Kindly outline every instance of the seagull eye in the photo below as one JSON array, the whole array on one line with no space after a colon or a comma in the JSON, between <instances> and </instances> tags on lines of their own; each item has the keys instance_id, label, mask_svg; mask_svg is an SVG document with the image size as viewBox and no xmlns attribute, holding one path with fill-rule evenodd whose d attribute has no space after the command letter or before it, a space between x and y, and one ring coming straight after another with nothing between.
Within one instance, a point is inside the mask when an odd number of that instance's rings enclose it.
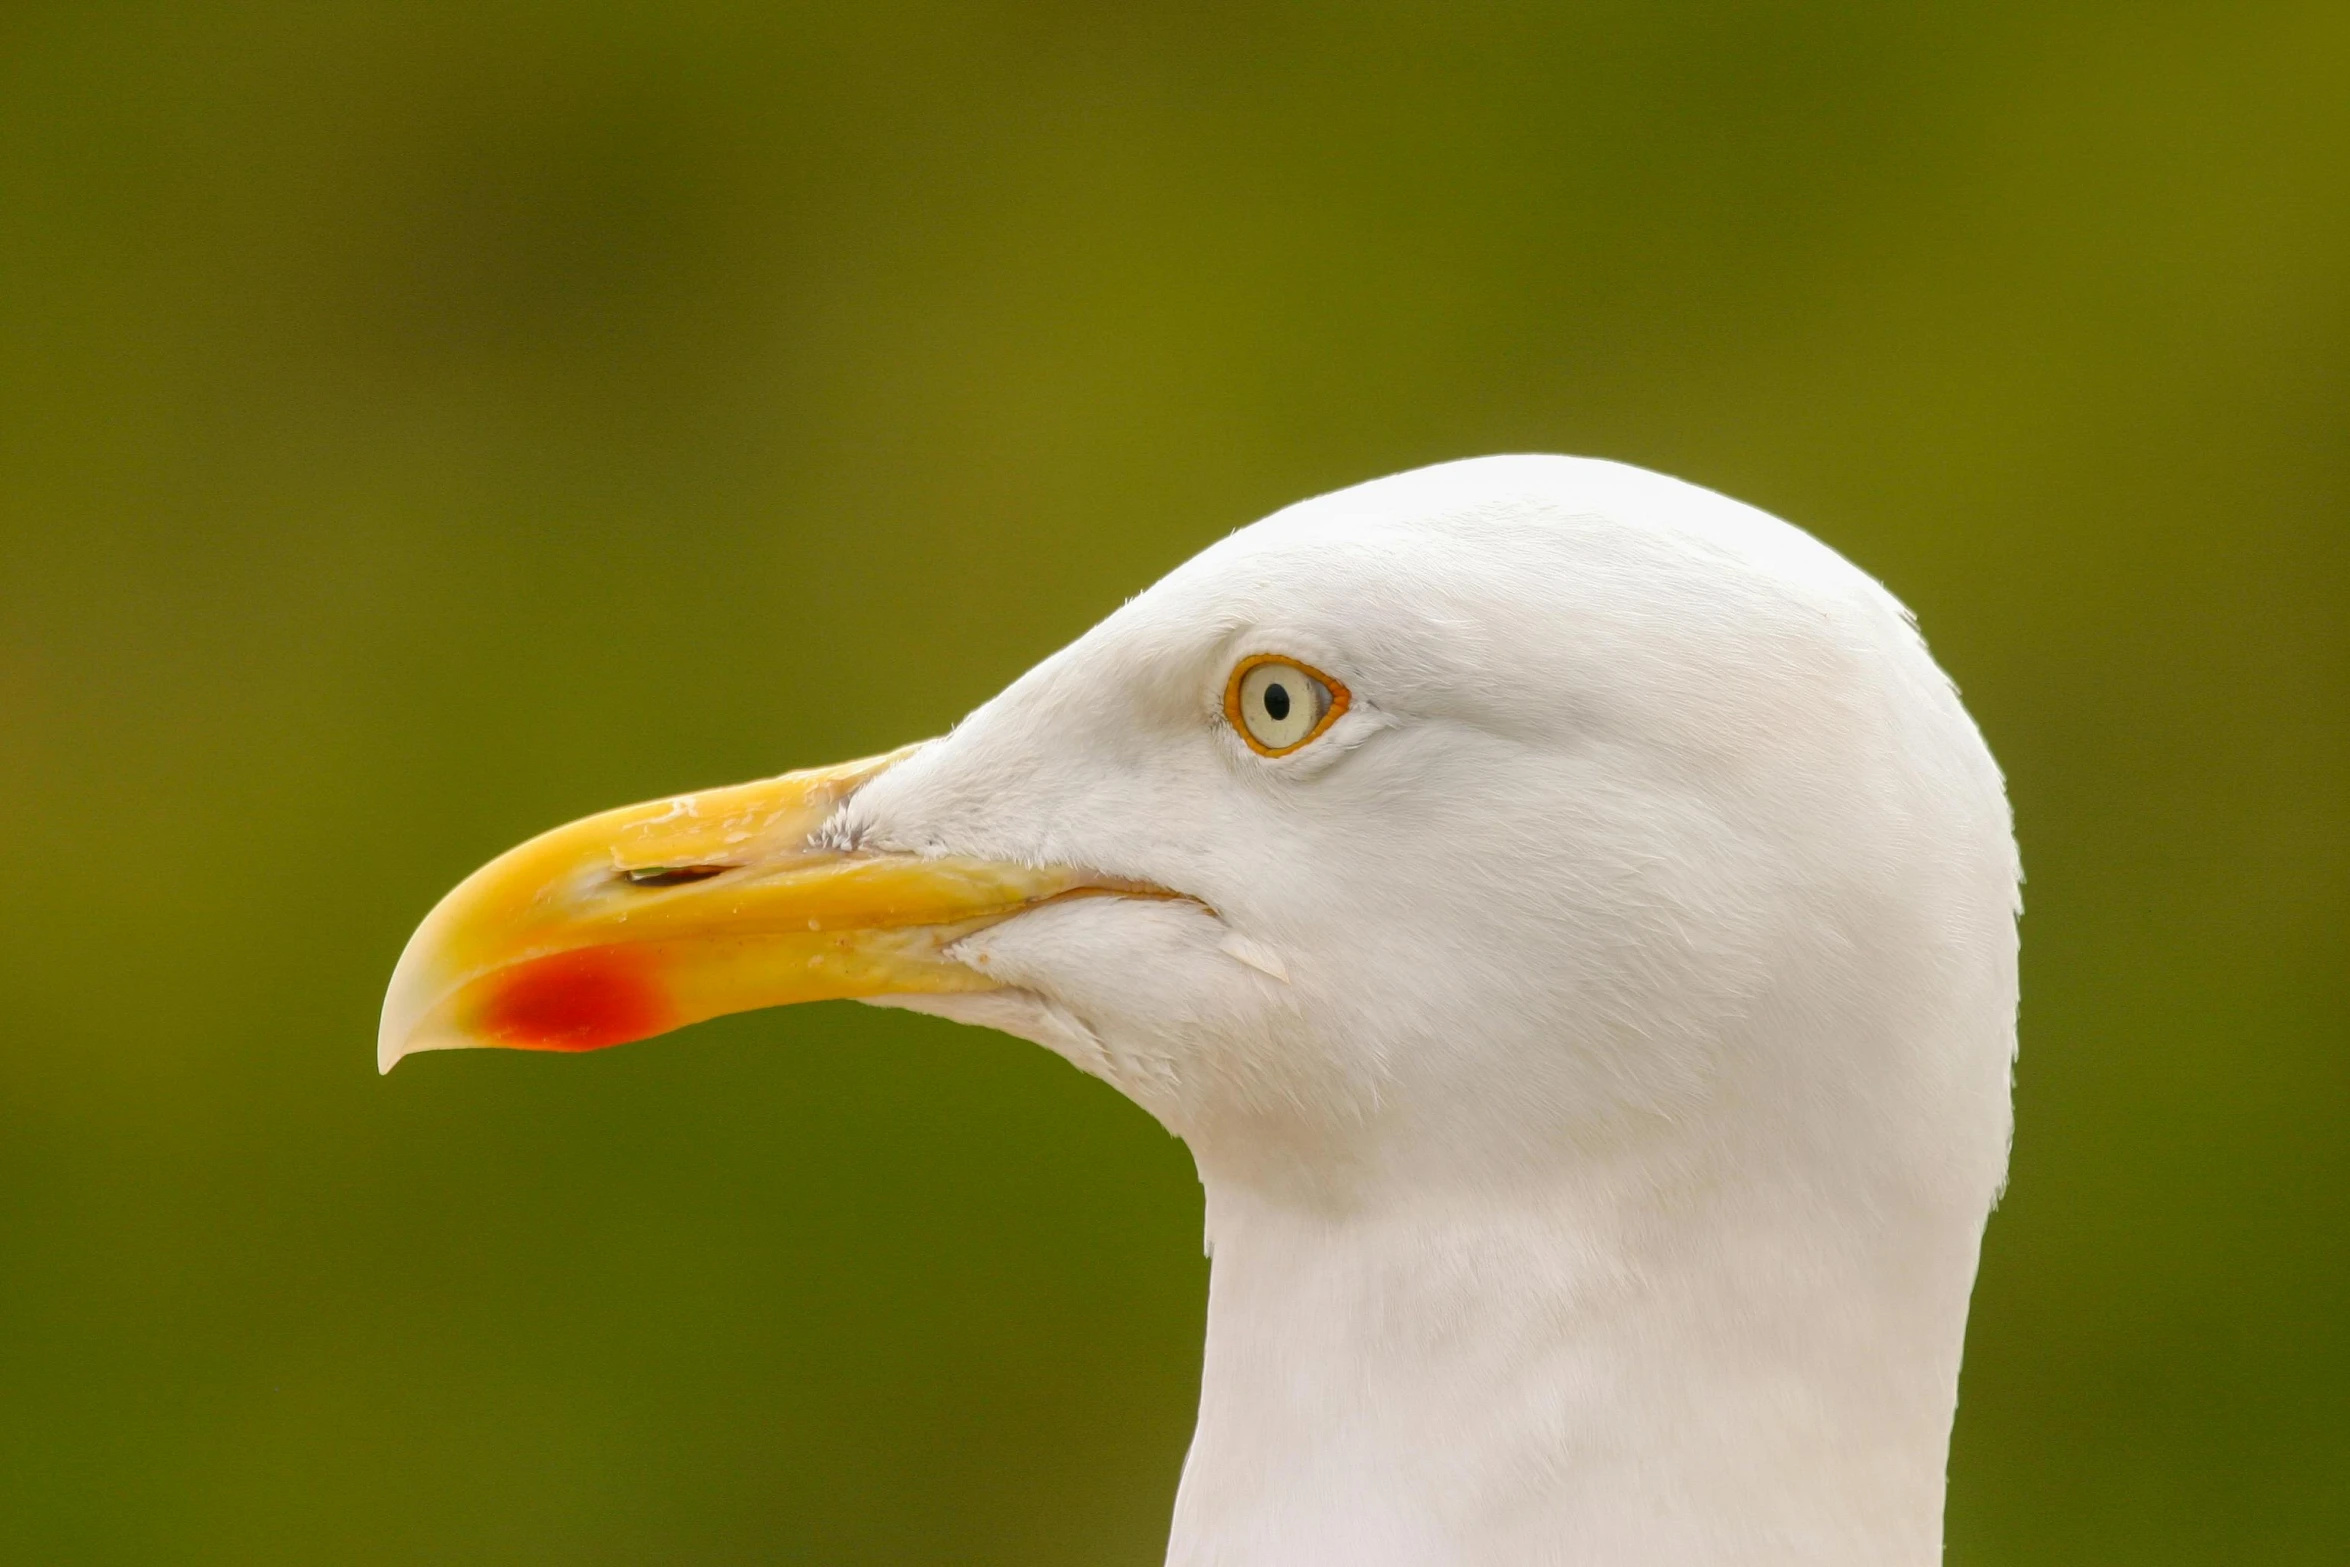
<instances>
[{"instance_id":1,"label":"seagull eye","mask_svg":"<svg viewBox=\"0 0 2350 1567\"><path fill-rule=\"evenodd\" d=\"M1225 695L1226 717L1251 748L1263 755L1278 756L1296 750L1322 733L1348 707L1349 695L1344 685L1295 661L1272 655L1256 655L1242 660L1231 676Z\"/></svg>"}]
</instances>

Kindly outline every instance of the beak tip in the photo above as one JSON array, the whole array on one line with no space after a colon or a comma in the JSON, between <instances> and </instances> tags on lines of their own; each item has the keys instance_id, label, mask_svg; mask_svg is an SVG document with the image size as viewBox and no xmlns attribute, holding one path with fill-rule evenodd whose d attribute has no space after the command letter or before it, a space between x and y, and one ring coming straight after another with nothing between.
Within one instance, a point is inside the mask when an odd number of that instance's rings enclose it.
<instances>
[{"instance_id":1,"label":"beak tip","mask_svg":"<svg viewBox=\"0 0 2350 1567\"><path fill-rule=\"evenodd\" d=\"M379 1075L388 1074L409 1051L408 1028L403 1020L395 1020L388 1006L379 1029L375 1057Z\"/></svg>"},{"instance_id":2,"label":"beak tip","mask_svg":"<svg viewBox=\"0 0 2350 1567\"><path fill-rule=\"evenodd\" d=\"M412 986L404 986L396 976L380 1017L375 1056L379 1075L387 1074L406 1056L431 1046L429 1039L418 1037L425 1009L415 1003Z\"/></svg>"},{"instance_id":3,"label":"beak tip","mask_svg":"<svg viewBox=\"0 0 2350 1567\"><path fill-rule=\"evenodd\" d=\"M426 955L429 934L434 922L430 919L413 935L395 967L380 1012L375 1056L379 1075L387 1074L407 1055L432 1046L428 1039L418 1038L432 1009L437 987L430 977L430 964Z\"/></svg>"},{"instance_id":4,"label":"beak tip","mask_svg":"<svg viewBox=\"0 0 2350 1567\"><path fill-rule=\"evenodd\" d=\"M376 1063L379 1075L388 1075L392 1069L407 1057L428 1051L468 1047L476 1042L468 1039L427 1032L420 1038L413 1032L387 1030L379 1039L376 1052Z\"/></svg>"}]
</instances>

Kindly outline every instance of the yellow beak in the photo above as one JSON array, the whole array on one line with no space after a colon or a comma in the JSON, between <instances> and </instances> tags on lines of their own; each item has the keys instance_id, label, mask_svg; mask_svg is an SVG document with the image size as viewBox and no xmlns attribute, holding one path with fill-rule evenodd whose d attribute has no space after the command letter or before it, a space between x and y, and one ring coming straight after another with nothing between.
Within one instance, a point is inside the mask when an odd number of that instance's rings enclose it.
<instances>
[{"instance_id":1,"label":"yellow beak","mask_svg":"<svg viewBox=\"0 0 2350 1567\"><path fill-rule=\"evenodd\" d=\"M952 942L1058 895L1097 890L1143 891L1070 869L844 851L814 846L810 837L854 790L917 748L875 758L604 812L533 838L473 873L434 907L402 952L386 998L377 1047L382 1072L413 1051L484 1046L579 1052L629 1042L722 1014L817 999L996 988L985 976L943 954Z\"/></svg>"}]
</instances>

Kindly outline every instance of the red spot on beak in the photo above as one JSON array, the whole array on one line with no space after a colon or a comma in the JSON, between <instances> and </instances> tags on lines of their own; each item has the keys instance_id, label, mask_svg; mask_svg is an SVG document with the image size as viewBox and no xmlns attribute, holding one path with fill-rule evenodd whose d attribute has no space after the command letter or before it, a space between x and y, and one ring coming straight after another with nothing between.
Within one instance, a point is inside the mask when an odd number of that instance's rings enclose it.
<instances>
[{"instance_id":1,"label":"red spot on beak","mask_svg":"<svg viewBox=\"0 0 2350 1567\"><path fill-rule=\"evenodd\" d=\"M564 952L518 965L495 980L477 1027L493 1043L514 1048L575 1052L619 1045L663 1032L676 1025L663 990L651 972L646 956L622 946Z\"/></svg>"}]
</instances>

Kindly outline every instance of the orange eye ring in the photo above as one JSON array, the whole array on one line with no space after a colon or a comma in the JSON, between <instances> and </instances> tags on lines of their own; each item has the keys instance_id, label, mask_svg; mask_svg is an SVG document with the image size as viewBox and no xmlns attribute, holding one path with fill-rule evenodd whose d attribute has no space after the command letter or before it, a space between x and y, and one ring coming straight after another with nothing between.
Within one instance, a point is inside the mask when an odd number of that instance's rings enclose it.
<instances>
[{"instance_id":1,"label":"orange eye ring","mask_svg":"<svg viewBox=\"0 0 2350 1567\"><path fill-rule=\"evenodd\" d=\"M1298 659L1285 655L1265 653L1246 656L1233 667L1224 695L1224 713L1234 732L1257 754L1268 757L1283 757L1294 753L1321 736L1349 709L1352 694L1342 682ZM1295 669L1328 695L1328 703L1306 734L1280 747L1267 745L1254 734L1243 704L1244 686L1251 672L1269 665Z\"/></svg>"}]
</instances>

